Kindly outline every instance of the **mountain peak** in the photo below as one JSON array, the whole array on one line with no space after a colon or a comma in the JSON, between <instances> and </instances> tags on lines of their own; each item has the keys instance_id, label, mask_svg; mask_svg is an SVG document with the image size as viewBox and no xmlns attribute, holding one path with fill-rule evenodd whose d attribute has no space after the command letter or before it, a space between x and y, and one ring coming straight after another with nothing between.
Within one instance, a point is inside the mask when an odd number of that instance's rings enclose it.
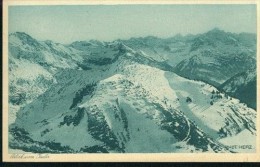
<instances>
[{"instance_id":1,"label":"mountain peak","mask_svg":"<svg viewBox=\"0 0 260 167\"><path fill-rule=\"evenodd\" d=\"M32 37L24 32L12 32L14 33L10 33L9 36L10 38L10 36L14 36L19 38L22 39L26 38L30 38L34 39Z\"/></svg>"},{"instance_id":2,"label":"mountain peak","mask_svg":"<svg viewBox=\"0 0 260 167\"><path fill-rule=\"evenodd\" d=\"M26 44L36 47L40 47L38 46L40 45L37 40L33 38L29 35L24 32L15 32L10 34L9 35L9 42L18 44L18 43L22 42L23 44L27 43Z\"/></svg>"},{"instance_id":3,"label":"mountain peak","mask_svg":"<svg viewBox=\"0 0 260 167\"><path fill-rule=\"evenodd\" d=\"M225 33L225 31L220 29L216 27L217 28L214 28L211 30L207 32L207 34L211 33L211 34L215 33L213 34L218 33Z\"/></svg>"}]
</instances>

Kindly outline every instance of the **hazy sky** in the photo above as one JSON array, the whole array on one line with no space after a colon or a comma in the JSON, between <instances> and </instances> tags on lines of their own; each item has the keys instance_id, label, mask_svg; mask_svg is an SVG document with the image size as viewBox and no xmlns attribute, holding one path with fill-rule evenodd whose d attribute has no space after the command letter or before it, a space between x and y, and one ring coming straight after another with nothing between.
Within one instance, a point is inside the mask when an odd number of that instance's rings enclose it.
<instances>
[{"instance_id":1,"label":"hazy sky","mask_svg":"<svg viewBox=\"0 0 260 167\"><path fill-rule=\"evenodd\" d=\"M9 7L9 33L18 31L27 33L38 40L51 40L62 43L68 43L79 40L84 40L95 39L105 41L111 41L117 39L126 39L132 37L142 37L150 35L161 37L170 37L179 33L184 35L202 33L214 28L215 27L231 32L251 32L256 33L256 5L94 5L96 6L88 5L86 6L13 6Z\"/></svg>"}]
</instances>

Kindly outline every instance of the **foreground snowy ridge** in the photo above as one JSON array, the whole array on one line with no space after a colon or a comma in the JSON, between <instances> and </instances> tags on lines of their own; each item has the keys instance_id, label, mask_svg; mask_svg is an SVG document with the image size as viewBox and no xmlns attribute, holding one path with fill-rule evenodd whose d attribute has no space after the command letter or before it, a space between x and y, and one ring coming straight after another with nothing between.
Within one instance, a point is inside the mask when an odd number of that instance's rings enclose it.
<instances>
[{"instance_id":1,"label":"foreground snowy ridge","mask_svg":"<svg viewBox=\"0 0 260 167\"><path fill-rule=\"evenodd\" d=\"M248 107L243 103L212 86L203 82L191 80L181 77L174 73L175 69L165 60L149 54L144 48L135 50L121 41L106 43L96 41L84 42L76 42L68 46L53 43L49 41L39 42L24 33L10 35L9 58L10 62L9 69L9 79L12 83L9 114L12 121L9 127L9 148L18 149L29 152L63 153L70 152L74 153L87 152L168 152L255 152L256 126L256 111ZM235 144L240 145L248 145L251 149L241 149L241 147L230 147ZM28 68L33 66L36 70L32 72Z\"/></svg>"}]
</instances>

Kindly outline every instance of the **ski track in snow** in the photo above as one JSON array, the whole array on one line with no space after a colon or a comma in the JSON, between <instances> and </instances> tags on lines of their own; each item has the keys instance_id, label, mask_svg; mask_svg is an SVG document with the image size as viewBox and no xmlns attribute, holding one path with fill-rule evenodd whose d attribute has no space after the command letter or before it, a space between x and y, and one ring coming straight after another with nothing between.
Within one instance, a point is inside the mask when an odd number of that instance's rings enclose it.
<instances>
[{"instance_id":1,"label":"ski track in snow","mask_svg":"<svg viewBox=\"0 0 260 167\"><path fill-rule=\"evenodd\" d=\"M182 141L187 141L189 138L191 127L190 129L190 124L189 120L185 117L184 117L187 123L189 129L186 136Z\"/></svg>"}]
</instances>

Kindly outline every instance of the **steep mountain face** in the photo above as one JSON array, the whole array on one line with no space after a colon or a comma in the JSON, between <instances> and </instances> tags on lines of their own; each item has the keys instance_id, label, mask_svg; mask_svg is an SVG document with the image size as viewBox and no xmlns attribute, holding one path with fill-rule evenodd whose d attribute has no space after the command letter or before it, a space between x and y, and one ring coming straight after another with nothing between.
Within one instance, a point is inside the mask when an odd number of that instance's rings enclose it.
<instances>
[{"instance_id":1,"label":"steep mountain face","mask_svg":"<svg viewBox=\"0 0 260 167\"><path fill-rule=\"evenodd\" d=\"M232 96L237 98L241 100L241 102L248 104L248 106L253 108L256 109L256 70L257 69L253 68L243 73L240 73L231 78L224 83L222 84L220 88L231 95Z\"/></svg>"},{"instance_id":2,"label":"steep mountain face","mask_svg":"<svg viewBox=\"0 0 260 167\"><path fill-rule=\"evenodd\" d=\"M155 60L160 61L165 61L172 66L173 66L176 73L186 78L204 81L213 85L218 86L222 84L227 80L237 74L245 71L252 67L252 65L256 65L256 35L247 33L236 34L225 32L216 28L204 34L183 36L177 35L174 37L165 39L161 39L156 37L134 38L133 39L121 41L131 48L145 52L148 55Z\"/></svg>"},{"instance_id":3,"label":"steep mountain face","mask_svg":"<svg viewBox=\"0 0 260 167\"><path fill-rule=\"evenodd\" d=\"M27 149L36 152L46 151L53 152L93 152L97 151L104 152L156 152L195 151L207 151L224 152L229 150L215 140L219 137L219 129L225 129L226 137L235 135L245 130L255 133L255 111L246 108L236 100L225 99L221 100L217 98L211 99L212 91L216 89L204 83L191 81L180 77L171 72L166 72L146 65L142 65L127 59L127 61L119 60L108 68L105 72L96 70L84 71L68 70L60 75L58 79L58 83L52 87L33 102L18 112L16 122L11 127L14 139L9 145L13 148ZM27 134L20 136L16 134L17 130ZM193 102L186 102L187 97L191 98ZM247 122L248 126L245 125L241 120ZM214 101L214 105L210 105L210 101ZM56 148L51 145L60 145ZM192 110L194 106L198 110ZM148 139L149 143L144 144ZM45 141L54 141L49 143Z\"/></svg>"},{"instance_id":4,"label":"steep mountain face","mask_svg":"<svg viewBox=\"0 0 260 167\"><path fill-rule=\"evenodd\" d=\"M190 49L190 53L191 57L180 62L175 68L175 72L180 75L188 78L197 80L201 80L214 85L214 86L218 86L233 76L237 74L245 71L256 65L256 37L250 34L237 34L227 33L217 29L215 29L204 34L198 36L193 39L191 43Z\"/></svg>"},{"instance_id":5,"label":"steep mountain face","mask_svg":"<svg viewBox=\"0 0 260 167\"><path fill-rule=\"evenodd\" d=\"M9 44L8 42L9 51L8 55L9 59L9 90L10 94L9 99L10 120L9 123L13 122L15 118L15 113L22 107L32 101L45 91L53 84L57 82L54 75L59 71L67 68L71 68L73 69L77 68L77 62L81 62L81 57L78 56L78 51L72 48L66 47L60 44L57 44L50 41L39 42L28 35L24 33L18 32L9 35Z\"/></svg>"},{"instance_id":6,"label":"steep mountain face","mask_svg":"<svg viewBox=\"0 0 260 167\"><path fill-rule=\"evenodd\" d=\"M137 51L145 52L149 57L157 61L165 61L174 67L175 66L181 61L190 57L189 54L190 44L191 40L196 36L186 36L176 35L175 37L164 39L159 38L150 36L149 37L141 38L132 38L128 40L126 40L120 41L123 43Z\"/></svg>"},{"instance_id":7,"label":"steep mountain face","mask_svg":"<svg viewBox=\"0 0 260 167\"><path fill-rule=\"evenodd\" d=\"M163 40L151 36L141 40L131 39L127 42L123 41L106 42L92 41L79 41L66 46L48 41L40 42L23 33L17 33L9 35L9 70L10 94L9 105L18 111L14 121L9 127L9 148L14 149L20 149L27 152L48 153L80 153L85 152L89 153L126 152L249 152L255 152L256 128L255 124L256 118L256 111L247 107L236 99L229 96L210 85L200 81L191 80L181 77L174 73L175 69L168 58L172 53L180 53L184 55L190 51L189 44L196 36L189 36L185 37L179 36ZM246 150L240 150L228 147L233 144L234 140L238 141L243 145L249 145L253 148ZM191 56L187 55L175 60L181 61ZM150 52L151 46L155 46L155 52ZM165 53L165 60L159 53ZM241 141L245 136L249 139ZM171 47L165 48L166 43ZM179 51L173 47L180 47ZM138 42L145 40L144 44ZM163 46L160 41L164 41ZM163 47L165 51L160 51Z\"/></svg>"},{"instance_id":8,"label":"steep mountain face","mask_svg":"<svg viewBox=\"0 0 260 167\"><path fill-rule=\"evenodd\" d=\"M175 73L186 78L196 80L203 81L216 87L220 87L225 82L237 74L242 73L256 66L256 34L243 33L237 34L222 31L216 28L206 33L197 35L190 35L186 36L176 35L175 37L164 39L154 37L136 38L132 38L123 42L130 47L144 52L156 61L165 61L173 67ZM238 95L241 91L235 95L233 92L229 94L238 98L253 108L255 101L255 95L252 93L248 93L248 96L243 97ZM244 98L250 99L248 101Z\"/></svg>"},{"instance_id":9,"label":"steep mountain face","mask_svg":"<svg viewBox=\"0 0 260 167\"><path fill-rule=\"evenodd\" d=\"M124 53L127 46L117 41L108 43L101 42L92 40L88 42L86 41L79 41L67 46L49 41L39 42L27 34L20 32L9 34L9 86L10 96L9 98L10 104L9 108L11 111L9 124L14 121L16 112L22 107L36 98L48 89L51 85L56 83L56 73L57 73L66 69L77 69L81 70L98 69L106 70L106 66L117 61L119 55ZM151 65L164 68L164 69L173 70L173 68L164 62L158 62L146 56L146 53L133 51L132 49L128 48L135 55L131 58L142 63L148 63ZM163 66L159 65L163 63Z\"/></svg>"}]
</instances>

